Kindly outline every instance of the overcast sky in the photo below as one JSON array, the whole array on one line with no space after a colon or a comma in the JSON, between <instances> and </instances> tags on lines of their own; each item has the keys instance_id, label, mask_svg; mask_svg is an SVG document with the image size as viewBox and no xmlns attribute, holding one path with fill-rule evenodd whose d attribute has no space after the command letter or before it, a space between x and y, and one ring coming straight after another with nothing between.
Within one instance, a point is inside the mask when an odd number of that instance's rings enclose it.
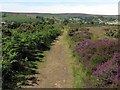
<instances>
[{"instance_id":1,"label":"overcast sky","mask_svg":"<svg viewBox=\"0 0 120 90\"><path fill-rule=\"evenodd\" d=\"M117 15L118 13L118 1L120 0L11 0L13 1L9 0L0 0L0 11L13 12L28 12L45 13L81 13L92 14L96 14L113 15Z\"/></svg>"}]
</instances>

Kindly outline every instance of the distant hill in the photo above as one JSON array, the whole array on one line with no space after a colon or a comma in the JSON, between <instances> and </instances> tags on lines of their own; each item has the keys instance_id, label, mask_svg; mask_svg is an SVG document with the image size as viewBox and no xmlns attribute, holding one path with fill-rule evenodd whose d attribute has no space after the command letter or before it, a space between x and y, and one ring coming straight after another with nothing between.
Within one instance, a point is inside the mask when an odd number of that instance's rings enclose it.
<instances>
[{"instance_id":1,"label":"distant hill","mask_svg":"<svg viewBox=\"0 0 120 90\"><path fill-rule=\"evenodd\" d=\"M69 17L84 17L97 16L101 16L108 17L117 18L119 16L117 15L99 15L91 14L77 13L59 13L55 14L51 13L24 13L10 12L3 12L1 13L5 13L17 15L21 15L34 16L32 17L37 16L56 16Z\"/></svg>"},{"instance_id":2,"label":"distant hill","mask_svg":"<svg viewBox=\"0 0 120 90\"><path fill-rule=\"evenodd\" d=\"M40 16L45 18L47 20L49 18L53 18L51 19L55 18L56 21L59 22L63 21L67 19L68 20L72 20L73 22L76 21L83 23L98 22L100 23L105 22L109 22L116 21L118 20L118 16L116 15L96 15L92 14L76 13L59 13L55 14L51 13L25 13L9 12L2 12L2 21L5 22L12 22L10 21L19 22L38 22L41 20L37 19L36 20L36 16Z\"/></svg>"}]
</instances>

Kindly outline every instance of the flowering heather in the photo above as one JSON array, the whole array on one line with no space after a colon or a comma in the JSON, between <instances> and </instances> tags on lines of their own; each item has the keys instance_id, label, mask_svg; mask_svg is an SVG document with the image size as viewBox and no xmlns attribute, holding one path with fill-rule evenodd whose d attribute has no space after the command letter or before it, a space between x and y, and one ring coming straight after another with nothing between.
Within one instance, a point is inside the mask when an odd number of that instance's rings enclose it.
<instances>
[{"instance_id":1,"label":"flowering heather","mask_svg":"<svg viewBox=\"0 0 120 90\"><path fill-rule=\"evenodd\" d=\"M83 64L89 69L90 73L94 75L96 77L97 77L100 82L99 81L100 86L106 87L108 85L115 86L120 80L120 52L118 50L118 41L116 40L110 40L106 39L93 41L88 38L89 36L90 35L91 38L93 36L91 35L90 34L91 33L86 33L86 31L79 31L78 29L77 33L74 33L72 37L72 41L73 39L76 43L76 39L77 41L76 45L77 44L75 48L75 50L77 53L79 57L79 61Z\"/></svg>"},{"instance_id":2,"label":"flowering heather","mask_svg":"<svg viewBox=\"0 0 120 90\"><path fill-rule=\"evenodd\" d=\"M95 72L94 73L95 75L99 75L105 73L106 72L110 72L108 71L113 70L118 71L118 61L120 61L120 53L114 53L113 57L109 60L101 65L98 65Z\"/></svg>"},{"instance_id":3,"label":"flowering heather","mask_svg":"<svg viewBox=\"0 0 120 90\"><path fill-rule=\"evenodd\" d=\"M80 51L85 49L86 46L94 45L94 42L90 40L86 40L84 41L83 41L79 44L76 46L76 50Z\"/></svg>"},{"instance_id":4,"label":"flowering heather","mask_svg":"<svg viewBox=\"0 0 120 90\"><path fill-rule=\"evenodd\" d=\"M120 82L120 72L117 73L117 74L111 77L111 80L114 82ZM119 68L119 70L120 70L120 69Z\"/></svg>"},{"instance_id":5,"label":"flowering heather","mask_svg":"<svg viewBox=\"0 0 120 90\"><path fill-rule=\"evenodd\" d=\"M103 79L108 79L106 81L110 80L115 83L118 83L120 80L120 64L119 66L120 62L120 53L114 53L113 57L111 59L106 62L102 64L97 66L95 72L94 70L93 74L102 78Z\"/></svg>"},{"instance_id":6,"label":"flowering heather","mask_svg":"<svg viewBox=\"0 0 120 90\"><path fill-rule=\"evenodd\" d=\"M81 61L86 63L85 64L88 62L90 65L87 65L88 68L92 70L95 69L96 66L105 62L110 58L111 58L115 51L117 51L117 41L113 40L115 41L111 40L108 40L104 39L106 40L98 40L94 42L90 40L85 40L81 42L76 46L76 50L80 56L81 57Z\"/></svg>"},{"instance_id":7,"label":"flowering heather","mask_svg":"<svg viewBox=\"0 0 120 90\"><path fill-rule=\"evenodd\" d=\"M92 51L94 48L94 50L99 52L99 50L106 52L105 49L109 49L107 50L114 49L118 49L116 48L117 44L117 41L107 40L98 40L94 42L90 40L85 40L81 42L79 42L81 43L76 46L76 50L79 52L80 52L84 51L82 52L86 51ZM89 52L85 52L87 53ZM104 50L103 51L103 49L104 49ZM108 52L109 52L109 51L108 50Z\"/></svg>"},{"instance_id":8,"label":"flowering heather","mask_svg":"<svg viewBox=\"0 0 120 90\"><path fill-rule=\"evenodd\" d=\"M93 47L98 46L103 46L101 45L106 46L110 46L116 44L117 46L117 42L109 40L105 40L107 39L103 40L98 40L94 42L90 40L85 40L81 42L80 43L80 44L76 46L76 48L79 52L80 51L84 49L89 46L90 47L91 46L95 46Z\"/></svg>"},{"instance_id":9,"label":"flowering heather","mask_svg":"<svg viewBox=\"0 0 120 90\"><path fill-rule=\"evenodd\" d=\"M79 42L83 40L90 39L91 39L92 35L91 33L87 32L80 31L76 33L72 36L72 40L76 41L79 40Z\"/></svg>"},{"instance_id":10,"label":"flowering heather","mask_svg":"<svg viewBox=\"0 0 120 90\"><path fill-rule=\"evenodd\" d=\"M70 29L68 33L68 34L74 42L80 43L79 42L84 40L91 39L92 35L93 37L92 32L91 34L87 28L82 28L78 29Z\"/></svg>"}]
</instances>

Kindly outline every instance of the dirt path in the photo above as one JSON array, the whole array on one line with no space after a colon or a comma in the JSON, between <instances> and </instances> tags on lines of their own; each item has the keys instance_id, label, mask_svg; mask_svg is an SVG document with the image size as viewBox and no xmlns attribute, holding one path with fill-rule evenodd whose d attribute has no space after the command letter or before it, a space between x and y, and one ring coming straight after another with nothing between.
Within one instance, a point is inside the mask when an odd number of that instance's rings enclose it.
<instances>
[{"instance_id":1,"label":"dirt path","mask_svg":"<svg viewBox=\"0 0 120 90\"><path fill-rule=\"evenodd\" d=\"M72 88L73 80L72 68L69 51L68 45L64 38L65 38L66 34L66 32L64 32L63 35L59 36L57 40L53 43L53 47L52 45L50 52L49 50L45 57L45 59L44 57L45 61L44 64L40 64L38 68L39 68L38 71L41 74L37 74L36 77L37 77L39 81L37 82L38 84L33 85L35 86L29 86L29 88Z\"/></svg>"}]
</instances>

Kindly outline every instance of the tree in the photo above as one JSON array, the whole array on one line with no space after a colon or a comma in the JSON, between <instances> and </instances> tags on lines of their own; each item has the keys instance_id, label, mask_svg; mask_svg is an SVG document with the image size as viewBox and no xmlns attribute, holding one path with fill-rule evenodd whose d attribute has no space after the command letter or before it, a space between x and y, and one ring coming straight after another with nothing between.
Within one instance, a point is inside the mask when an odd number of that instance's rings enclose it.
<instances>
[{"instance_id":1,"label":"tree","mask_svg":"<svg viewBox=\"0 0 120 90\"><path fill-rule=\"evenodd\" d=\"M69 22L66 18L63 22L64 25L67 25Z\"/></svg>"},{"instance_id":2,"label":"tree","mask_svg":"<svg viewBox=\"0 0 120 90\"><path fill-rule=\"evenodd\" d=\"M43 17L39 16L36 16L37 22L37 23L41 24L45 21Z\"/></svg>"},{"instance_id":3,"label":"tree","mask_svg":"<svg viewBox=\"0 0 120 90\"><path fill-rule=\"evenodd\" d=\"M2 17L6 17L7 15L8 14L4 13L3 12Z\"/></svg>"}]
</instances>

